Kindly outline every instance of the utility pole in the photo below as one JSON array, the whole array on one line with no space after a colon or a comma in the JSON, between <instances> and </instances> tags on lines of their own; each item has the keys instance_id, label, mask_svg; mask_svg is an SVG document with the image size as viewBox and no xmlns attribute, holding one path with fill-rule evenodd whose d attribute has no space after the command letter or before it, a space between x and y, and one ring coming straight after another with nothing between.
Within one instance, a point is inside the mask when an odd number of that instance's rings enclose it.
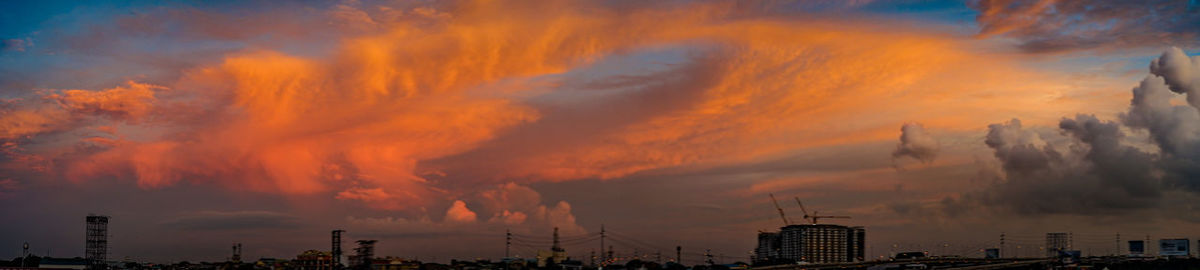
<instances>
[{"instance_id":1,"label":"utility pole","mask_svg":"<svg viewBox=\"0 0 1200 270\"><path fill-rule=\"evenodd\" d=\"M505 258L509 258L510 256L510 249L511 245L512 235L509 229L506 229L506 239L505 254Z\"/></svg>"},{"instance_id":2,"label":"utility pole","mask_svg":"<svg viewBox=\"0 0 1200 270\"><path fill-rule=\"evenodd\" d=\"M604 242L606 237L604 225L602 224L601 223L600 238L600 250L602 254L605 250L605 246ZM607 262L608 258L608 257L606 257L601 261L603 261ZM611 256L611 252L610 252L609 256L610 258Z\"/></svg>"},{"instance_id":3,"label":"utility pole","mask_svg":"<svg viewBox=\"0 0 1200 270\"><path fill-rule=\"evenodd\" d=\"M1119 255L1121 251L1120 246L1120 233L1116 233L1115 244L1115 249L1113 253L1113 255Z\"/></svg>"}]
</instances>

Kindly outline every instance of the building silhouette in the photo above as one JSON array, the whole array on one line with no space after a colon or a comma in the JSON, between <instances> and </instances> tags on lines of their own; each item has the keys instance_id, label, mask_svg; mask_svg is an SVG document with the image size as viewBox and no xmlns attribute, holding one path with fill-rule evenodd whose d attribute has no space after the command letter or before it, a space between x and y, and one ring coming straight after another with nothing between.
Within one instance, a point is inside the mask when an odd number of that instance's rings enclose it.
<instances>
[{"instance_id":1,"label":"building silhouette","mask_svg":"<svg viewBox=\"0 0 1200 270\"><path fill-rule=\"evenodd\" d=\"M355 242L359 245L355 248L356 254L352 259L355 265L354 269L363 270L369 270L371 267L372 261L375 257L374 250L377 240L359 240Z\"/></svg>"},{"instance_id":2,"label":"building silhouette","mask_svg":"<svg viewBox=\"0 0 1200 270\"><path fill-rule=\"evenodd\" d=\"M865 253L866 248L865 243L865 228L860 226L847 227L847 258L851 261L865 261L866 258Z\"/></svg>"},{"instance_id":3,"label":"building silhouette","mask_svg":"<svg viewBox=\"0 0 1200 270\"><path fill-rule=\"evenodd\" d=\"M87 269L94 270L107 269L106 259L107 251L107 228L109 220L109 216L95 215L88 215L86 218L86 234L85 257L88 263Z\"/></svg>"},{"instance_id":4,"label":"building silhouette","mask_svg":"<svg viewBox=\"0 0 1200 270\"><path fill-rule=\"evenodd\" d=\"M781 240L778 232L762 232L760 231L758 235L758 245L755 250L755 262L772 262L780 258L780 250Z\"/></svg>"},{"instance_id":5,"label":"building silhouette","mask_svg":"<svg viewBox=\"0 0 1200 270\"><path fill-rule=\"evenodd\" d=\"M567 260L567 252L559 244L559 239L558 228L555 226L552 238L553 243L550 251L537 251L537 267L555 267Z\"/></svg>"},{"instance_id":6,"label":"building silhouette","mask_svg":"<svg viewBox=\"0 0 1200 270\"><path fill-rule=\"evenodd\" d=\"M756 251L756 255L760 256L760 261L770 261L778 259L786 261L817 263L833 263L863 261L865 257L865 229L861 227L852 227L829 224L804 224L800 225L791 225L783 227L779 233L759 233L759 247ZM772 246L778 246L777 257L772 256Z\"/></svg>"},{"instance_id":7,"label":"building silhouette","mask_svg":"<svg viewBox=\"0 0 1200 270\"><path fill-rule=\"evenodd\" d=\"M1046 242L1045 249L1047 257L1057 257L1061 251L1066 251L1072 249L1072 241L1070 233L1057 232L1059 233L1046 233Z\"/></svg>"},{"instance_id":8,"label":"building silhouette","mask_svg":"<svg viewBox=\"0 0 1200 270\"><path fill-rule=\"evenodd\" d=\"M315 250L308 250L296 256L296 261L293 261L293 265L296 270L334 270L333 257L331 252L326 252Z\"/></svg>"},{"instance_id":9,"label":"building silhouette","mask_svg":"<svg viewBox=\"0 0 1200 270\"><path fill-rule=\"evenodd\" d=\"M342 269L343 266L341 260L343 254L342 249L341 241L342 235L345 231L340 229L331 231L331 246L332 264L335 269Z\"/></svg>"}]
</instances>

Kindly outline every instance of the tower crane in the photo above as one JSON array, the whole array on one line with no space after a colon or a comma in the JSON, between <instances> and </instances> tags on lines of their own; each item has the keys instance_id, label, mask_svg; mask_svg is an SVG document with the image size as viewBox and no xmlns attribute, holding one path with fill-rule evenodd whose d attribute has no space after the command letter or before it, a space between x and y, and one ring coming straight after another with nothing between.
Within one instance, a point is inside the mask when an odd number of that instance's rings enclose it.
<instances>
[{"instance_id":1,"label":"tower crane","mask_svg":"<svg viewBox=\"0 0 1200 270\"><path fill-rule=\"evenodd\" d=\"M852 217L846 216L836 216L828 215L824 216L818 215L818 211L814 211L811 215L807 212L803 205L801 201L797 196L795 199L804 214L803 219L811 220L812 224L818 224L818 220L822 218L840 218L849 219Z\"/></svg>"},{"instance_id":2,"label":"tower crane","mask_svg":"<svg viewBox=\"0 0 1200 270\"><path fill-rule=\"evenodd\" d=\"M771 199L778 211L781 218L786 226L787 226L791 225L790 221L787 219L783 210L778 203L773 194L769 193L769 195Z\"/></svg>"}]
</instances>

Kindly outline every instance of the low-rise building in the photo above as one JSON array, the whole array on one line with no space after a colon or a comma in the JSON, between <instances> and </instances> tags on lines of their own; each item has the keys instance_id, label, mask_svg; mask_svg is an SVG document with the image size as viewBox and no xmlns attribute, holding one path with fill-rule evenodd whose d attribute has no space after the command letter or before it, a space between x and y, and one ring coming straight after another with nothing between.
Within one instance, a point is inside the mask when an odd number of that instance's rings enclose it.
<instances>
[{"instance_id":1,"label":"low-rise building","mask_svg":"<svg viewBox=\"0 0 1200 270\"><path fill-rule=\"evenodd\" d=\"M298 257L293 262L293 267L297 270L334 270L333 259L332 253L323 251L313 250L308 250L296 256Z\"/></svg>"},{"instance_id":2,"label":"low-rise building","mask_svg":"<svg viewBox=\"0 0 1200 270\"><path fill-rule=\"evenodd\" d=\"M374 270L420 270L421 266L421 261L403 259L389 256L390 257L378 258L372 260L371 269Z\"/></svg>"},{"instance_id":3,"label":"low-rise building","mask_svg":"<svg viewBox=\"0 0 1200 270\"><path fill-rule=\"evenodd\" d=\"M79 270L86 269L90 261L82 258L55 258L43 257L40 261L38 268L43 269L62 269Z\"/></svg>"}]
</instances>

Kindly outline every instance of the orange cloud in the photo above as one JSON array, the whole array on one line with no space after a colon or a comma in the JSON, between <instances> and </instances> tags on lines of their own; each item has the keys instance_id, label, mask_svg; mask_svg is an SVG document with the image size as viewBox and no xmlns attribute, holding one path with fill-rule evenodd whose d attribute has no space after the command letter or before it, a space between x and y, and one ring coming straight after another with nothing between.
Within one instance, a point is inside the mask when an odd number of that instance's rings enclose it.
<instances>
[{"instance_id":1,"label":"orange cloud","mask_svg":"<svg viewBox=\"0 0 1200 270\"><path fill-rule=\"evenodd\" d=\"M127 86L118 87L101 91L77 90L67 90L60 93L47 96L46 98L53 100L72 113L96 116L105 116L114 119L137 121L148 114L151 110L155 100L154 91L164 87L130 81Z\"/></svg>"},{"instance_id":2,"label":"orange cloud","mask_svg":"<svg viewBox=\"0 0 1200 270\"><path fill-rule=\"evenodd\" d=\"M62 110L56 108L46 107L41 107L30 109L22 109L8 108L0 111L0 140L9 140L20 139L42 133L64 129L70 117L68 113Z\"/></svg>"},{"instance_id":3,"label":"orange cloud","mask_svg":"<svg viewBox=\"0 0 1200 270\"><path fill-rule=\"evenodd\" d=\"M158 187L186 179L215 182L238 189L301 194L338 190L338 199L359 200L382 209L404 209L422 205L449 195L416 173L417 162L463 152L513 126L539 119L539 113L501 95L472 89L503 79L530 77L563 72L602 53L638 40L634 36L615 40L604 39L605 29L621 29L622 20L576 19L570 11L555 18L531 16L501 20L512 15L481 6L465 5L451 8L457 20L433 26L397 21L382 33L347 39L330 59L312 59L268 51L251 51L229 56L222 64L189 71L173 90L211 107L203 116L179 118L203 119L178 128L172 127L163 141L131 142L75 162L67 173L78 179L110 174L135 178L142 187ZM115 97L77 94L61 97L64 103L90 112L140 116L146 111L143 107L125 106L105 107L87 106L91 100L114 100L122 94ZM413 9L414 14L432 14L429 10ZM546 20L556 20L562 23L546 24Z\"/></svg>"},{"instance_id":4,"label":"orange cloud","mask_svg":"<svg viewBox=\"0 0 1200 270\"><path fill-rule=\"evenodd\" d=\"M452 205L446 212L445 219L447 222L451 222L468 223L476 221L476 213L467 208L465 202L459 200L455 200Z\"/></svg>"},{"instance_id":5,"label":"orange cloud","mask_svg":"<svg viewBox=\"0 0 1200 270\"><path fill-rule=\"evenodd\" d=\"M896 125L918 117L933 128L976 126L980 120L952 118L1037 102L1016 91L990 92L1031 76L1000 56L977 56L970 44L937 33L884 31L869 24L782 18L769 20L741 19L724 2L626 10L569 2L544 3L470 1L426 7L361 8L343 4L328 14L337 19L335 27L349 27L362 34L341 40L334 51L312 57L260 48L227 55L220 63L189 69L170 88L171 100L155 99L159 87L135 83L102 92L68 91L50 97L69 112L132 121L153 116L171 121L143 126L154 137L102 142L104 150L63 160L66 178L80 181L105 176L133 179L143 188L158 188L183 181L209 183L237 190L291 194L320 194L388 210L417 210L479 191L478 182L562 180L621 177L650 170L690 166L711 166L761 159L812 146L893 139ZM526 142L496 141L555 115L529 100L547 92L570 91L557 75L588 67L598 60L640 49L684 44L693 53L690 61L664 75L695 80L657 96L654 78L640 85L647 96L623 96L578 120L558 123L563 133L532 134ZM566 226L575 222L566 201L548 207L483 193L499 203L484 206L485 212L509 222L535 218ZM631 107L622 98L669 106L596 127L592 133L573 132ZM31 114L0 119L25 129L5 130L4 137L29 136L56 119L38 119ZM994 104L980 93L1013 95L1011 104ZM501 149L490 156L475 153L482 148ZM442 171L445 175L430 175L423 171ZM459 175L486 175L473 180ZM994 88L972 89L994 83Z\"/></svg>"},{"instance_id":6,"label":"orange cloud","mask_svg":"<svg viewBox=\"0 0 1200 270\"><path fill-rule=\"evenodd\" d=\"M87 123L83 122L93 117L105 117L114 121L139 121L150 113L156 100L154 92L164 87L131 82L126 85L98 91L86 90L42 91L40 99L22 99L6 100L0 103L0 140L11 140L24 138L40 134L68 130Z\"/></svg>"},{"instance_id":7,"label":"orange cloud","mask_svg":"<svg viewBox=\"0 0 1200 270\"><path fill-rule=\"evenodd\" d=\"M729 24L694 26L689 32L723 44L689 63L711 69L707 84L689 85L694 100L682 108L608 130L588 141L516 158L515 164L503 164L506 177L563 180L586 178L615 178L655 169L688 166L707 167L769 158L807 147L881 140L895 136L894 126L912 119L925 119L941 128L978 128L978 116L991 118L1001 115L1043 114L1043 109L1033 109L1046 101L1034 93L1045 92L1048 85L1032 85L1031 81L1052 81L1046 75L1023 69L1001 55L980 54L967 42L936 34L915 32L889 32L857 24L834 25L816 22L749 21Z\"/></svg>"}]
</instances>

